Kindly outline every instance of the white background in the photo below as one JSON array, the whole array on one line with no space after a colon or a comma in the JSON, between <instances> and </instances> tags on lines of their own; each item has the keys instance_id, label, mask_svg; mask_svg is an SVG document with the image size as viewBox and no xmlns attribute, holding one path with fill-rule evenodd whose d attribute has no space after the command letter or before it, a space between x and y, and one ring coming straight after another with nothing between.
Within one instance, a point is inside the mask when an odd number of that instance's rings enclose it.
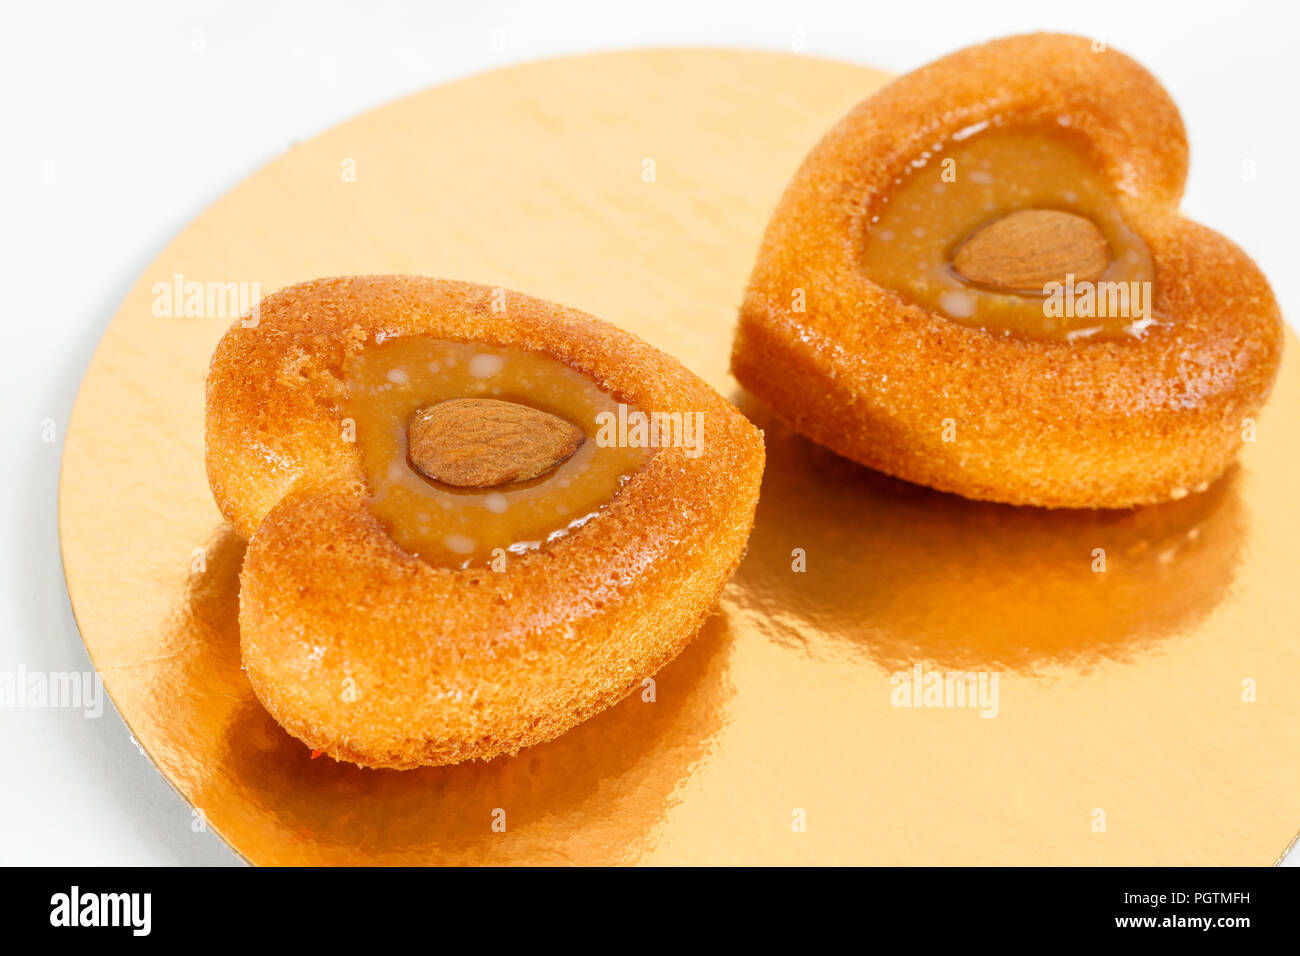
<instances>
[{"instance_id":1,"label":"white background","mask_svg":"<svg viewBox=\"0 0 1300 956\"><path fill-rule=\"evenodd\" d=\"M132 282L181 228L221 194L292 145L369 108L443 81L507 64L565 53L664 45L735 46L805 52L905 71L958 47L999 35L1043 28L1093 35L1136 56L1160 78L1179 103L1191 137L1193 162L1183 210L1241 243L1268 273L1292 322L1300 315L1297 226L1300 125L1296 121L1298 4L1218 2L936 2L932 0L717 4L655 0L634 4L364 3L170 2L140 3L6 3L0 37L0 189L3 353L0 497L5 533L0 555L0 670L84 671L90 667L68 606L56 538L56 491L61 443L41 443L41 420L53 418L61 436L82 374L103 329ZM111 705L98 721L67 710L0 710L0 863L101 864L232 863L238 860L214 835L191 832L189 808L135 748Z\"/></svg>"}]
</instances>

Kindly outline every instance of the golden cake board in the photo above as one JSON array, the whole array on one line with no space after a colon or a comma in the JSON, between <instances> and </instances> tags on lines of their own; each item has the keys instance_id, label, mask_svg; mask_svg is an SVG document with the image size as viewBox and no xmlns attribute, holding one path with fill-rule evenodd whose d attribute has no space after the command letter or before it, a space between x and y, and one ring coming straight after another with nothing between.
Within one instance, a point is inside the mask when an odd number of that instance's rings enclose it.
<instances>
[{"instance_id":1,"label":"golden cake board","mask_svg":"<svg viewBox=\"0 0 1300 956\"><path fill-rule=\"evenodd\" d=\"M146 269L118 310L88 370L68 428L60 491L60 529L69 593L89 654L131 731L167 778L235 850L256 864L483 863L1272 864L1300 824L1300 654L1296 608L1300 505L1293 488L1300 442L1300 384L1293 336L1279 384L1240 465L1206 494L1134 512L1062 513L979 504L894 481L837 458L778 424L727 375L736 310L768 215L799 160L831 123L887 77L857 65L765 52L661 50L566 58L504 69L425 91L353 119L274 160L203 213ZM236 616L242 543L220 519L203 468L203 375L228 317L155 316L155 283L256 281L264 294L309 277L408 272L499 285L577 307L645 337L730 396L767 432L768 467L749 553L715 614L686 652L659 674L653 703L637 694L557 740L494 762L408 772L371 771L319 758L281 731L258 704L240 667ZM997 717L970 708L898 707L892 674L922 669L997 672ZM1096 548L1106 549L1106 572L1094 571Z\"/></svg>"}]
</instances>

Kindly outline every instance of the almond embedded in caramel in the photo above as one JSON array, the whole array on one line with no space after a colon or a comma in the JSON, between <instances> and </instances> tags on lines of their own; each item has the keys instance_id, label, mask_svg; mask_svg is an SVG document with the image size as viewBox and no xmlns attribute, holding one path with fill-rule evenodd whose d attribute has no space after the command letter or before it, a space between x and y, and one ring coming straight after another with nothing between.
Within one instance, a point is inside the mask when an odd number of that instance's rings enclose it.
<instances>
[{"instance_id":1,"label":"almond embedded in caramel","mask_svg":"<svg viewBox=\"0 0 1300 956\"><path fill-rule=\"evenodd\" d=\"M429 478L455 487L488 488L537 478L549 472L573 455L585 440L585 434L568 421L533 407L494 399L454 399L418 410L408 425L408 455L413 466Z\"/></svg>"},{"instance_id":2,"label":"almond embedded in caramel","mask_svg":"<svg viewBox=\"0 0 1300 956\"><path fill-rule=\"evenodd\" d=\"M1042 294L1048 282L1065 282L1067 274L1072 274L1077 282L1094 282L1102 277L1110 263L1109 248L1105 238L1091 221L1075 214L1055 210L1029 209L1015 212L998 219L975 232L961 244L952 260L952 268L967 281L998 290Z\"/></svg>"}]
</instances>

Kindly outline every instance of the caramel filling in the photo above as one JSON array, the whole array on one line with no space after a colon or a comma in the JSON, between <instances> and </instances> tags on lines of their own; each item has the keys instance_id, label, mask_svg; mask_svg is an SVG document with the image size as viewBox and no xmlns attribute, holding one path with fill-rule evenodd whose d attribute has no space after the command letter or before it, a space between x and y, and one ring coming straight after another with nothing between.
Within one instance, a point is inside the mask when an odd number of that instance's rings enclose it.
<instances>
[{"instance_id":1,"label":"caramel filling","mask_svg":"<svg viewBox=\"0 0 1300 956\"><path fill-rule=\"evenodd\" d=\"M1152 324L1153 263L1144 242L1127 224L1107 180L1090 162L1081 143L1064 130L1020 129L981 124L923 152L870 212L862 259L871 280L898 293L904 300L956 322L1001 334L1053 340L1111 339L1140 334Z\"/></svg>"},{"instance_id":2,"label":"caramel filling","mask_svg":"<svg viewBox=\"0 0 1300 956\"><path fill-rule=\"evenodd\" d=\"M581 525L612 500L627 479L647 461L649 449L598 443L597 416L606 411L618 415L619 403L584 375L554 359L537 353L419 337L403 337L367 347L346 362L345 439L350 426L361 454L371 509L398 546L436 565L465 567L536 549Z\"/></svg>"}]
</instances>

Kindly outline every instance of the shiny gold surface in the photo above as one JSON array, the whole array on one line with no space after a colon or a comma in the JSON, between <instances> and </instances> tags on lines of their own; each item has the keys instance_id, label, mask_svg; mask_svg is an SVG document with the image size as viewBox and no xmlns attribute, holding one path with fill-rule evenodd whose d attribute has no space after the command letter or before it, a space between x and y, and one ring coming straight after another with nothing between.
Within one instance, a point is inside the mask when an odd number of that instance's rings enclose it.
<instances>
[{"instance_id":1,"label":"shiny gold surface","mask_svg":"<svg viewBox=\"0 0 1300 956\"><path fill-rule=\"evenodd\" d=\"M1206 494L1140 512L1062 513L979 504L893 481L836 458L783 428L738 394L742 408L767 430L769 463L749 555L699 639L658 675L654 702L635 696L556 741L492 763L406 772L368 771L318 758L284 734L255 702L238 662L237 579L244 545L221 523L202 474L202 382L208 358L228 319L155 316L154 282L255 280L265 292L313 275L403 271L464 278L521 289L596 313L673 353L728 394L737 394L725 371L736 306L771 206L803 153L837 117L885 78L861 67L772 54L656 51L535 63L431 90L353 120L274 161L203 214L142 275L109 328L87 374L69 429L59 500L64 557L74 608L88 648L123 716L161 770L239 852L255 863L1272 863L1300 824L1297 597L1300 509L1292 488L1300 444L1300 377L1291 340L1280 383L1239 466ZM997 717L983 720L973 708L896 708L891 675L918 665L998 674ZM339 177L351 158L357 181Z\"/></svg>"}]
</instances>

